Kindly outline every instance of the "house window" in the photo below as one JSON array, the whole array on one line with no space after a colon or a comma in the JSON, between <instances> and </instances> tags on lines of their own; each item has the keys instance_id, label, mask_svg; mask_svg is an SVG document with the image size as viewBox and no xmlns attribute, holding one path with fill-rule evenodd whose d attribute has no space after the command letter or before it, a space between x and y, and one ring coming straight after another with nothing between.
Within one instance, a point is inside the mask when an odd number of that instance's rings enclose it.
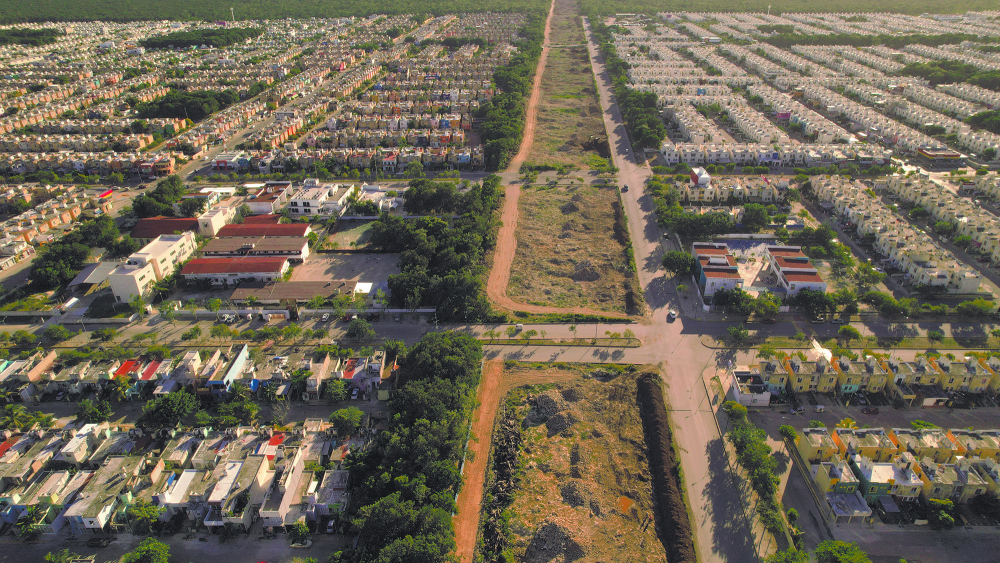
<instances>
[{"instance_id":1,"label":"house window","mask_svg":"<svg viewBox=\"0 0 1000 563\"><path fill-rule=\"evenodd\" d=\"M940 487L935 487L933 491L933 494L939 494L941 490Z\"/></svg>"},{"instance_id":2,"label":"house window","mask_svg":"<svg viewBox=\"0 0 1000 563\"><path fill-rule=\"evenodd\" d=\"M950 384L954 383L955 379L956 378L949 378L949 379L948 383Z\"/></svg>"}]
</instances>

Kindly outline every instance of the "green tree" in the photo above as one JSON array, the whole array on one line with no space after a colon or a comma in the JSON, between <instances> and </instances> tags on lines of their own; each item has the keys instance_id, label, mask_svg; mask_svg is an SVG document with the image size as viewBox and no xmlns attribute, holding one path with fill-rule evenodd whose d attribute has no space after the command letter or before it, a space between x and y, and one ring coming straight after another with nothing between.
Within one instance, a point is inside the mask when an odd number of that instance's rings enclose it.
<instances>
[{"instance_id":1,"label":"green tree","mask_svg":"<svg viewBox=\"0 0 1000 563\"><path fill-rule=\"evenodd\" d=\"M139 497L126 509L126 518L135 525L134 529L141 533L148 532L153 522L157 520L166 508L151 503Z\"/></svg>"},{"instance_id":2,"label":"green tree","mask_svg":"<svg viewBox=\"0 0 1000 563\"><path fill-rule=\"evenodd\" d=\"M329 379L326 383L325 395L328 401L335 402L339 402L347 399L346 383L341 379Z\"/></svg>"},{"instance_id":3,"label":"green tree","mask_svg":"<svg viewBox=\"0 0 1000 563\"><path fill-rule=\"evenodd\" d=\"M0 415L0 427L7 429L19 429L26 425L30 418L26 407L21 404L7 404L4 409L1 417Z\"/></svg>"},{"instance_id":4,"label":"green tree","mask_svg":"<svg viewBox=\"0 0 1000 563\"><path fill-rule=\"evenodd\" d=\"M259 411L259 406L248 398L240 401L231 401L220 406L218 411L222 417L231 417L236 419L240 424L249 425L256 419Z\"/></svg>"},{"instance_id":5,"label":"green tree","mask_svg":"<svg viewBox=\"0 0 1000 563\"><path fill-rule=\"evenodd\" d=\"M693 272L695 261L692 255L684 251L669 251L664 256L662 262L664 269L672 275L687 275Z\"/></svg>"},{"instance_id":6,"label":"green tree","mask_svg":"<svg viewBox=\"0 0 1000 563\"><path fill-rule=\"evenodd\" d=\"M731 339L737 342L743 342L749 338L749 331L745 328L743 324L727 326L727 332Z\"/></svg>"},{"instance_id":7,"label":"green tree","mask_svg":"<svg viewBox=\"0 0 1000 563\"><path fill-rule=\"evenodd\" d=\"M945 530L953 528L956 522L955 517L955 508L954 503L950 500L928 499L928 521L932 529L937 530Z\"/></svg>"},{"instance_id":8,"label":"green tree","mask_svg":"<svg viewBox=\"0 0 1000 563\"><path fill-rule=\"evenodd\" d=\"M359 317L355 318L352 318L348 326L346 333L348 337L358 340L365 341L374 339L376 335L371 323Z\"/></svg>"},{"instance_id":9,"label":"green tree","mask_svg":"<svg viewBox=\"0 0 1000 563\"><path fill-rule=\"evenodd\" d=\"M754 233L758 232L770 223L770 218L767 212L766 207L760 204L751 203L744 206L743 213L742 224L745 230Z\"/></svg>"},{"instance_id":10,"label":"green tree","mask_svg":"<svg viewBox=\"0 0 1000 563\"><path fill-rule=\"evenodd\" d=\"M778 552L764 559L764 563L810 563L809 553L806 551L801 551L793 547L791 547L784 551Z\"/></svg>"},{"instance_id":11,"label":"green tree","mask_svg":"<svg viewBox=\"0 0 1000 563\"><path fill-rule=\"evenodd\" d=\"M90 334L92 338L101 340L105 342L108 342L114 339L117 335L117 330L109 327L96 330Z\"/></svg>"},{"instance_id":12,"label":"green tree","mask_svg":"<svg viewBox=\"0 0 1000 563\"><path fill-rule=\"evenodd\" d=\"M210 330L210 335L214 338L224 339L232 337L233 332L228 326L219 324L221 325L214 325Z\"/></svg>"},{"instance_id":13,"label":"green tree","mask_svg":"<svg viewBox=\"0 0 1000 563\"><path fill-rule=\"evenodd\" d=\"M819 544L813 554L817 563L871 563L870 557L856 544L840 541L827 540Z\"/></svg>"},{"instance_id":14,"label":"green tree","mask_svg":"<svg viewBox=\"0 0 1000 563\"><path fill-rule=\"evenodd\" d=\"M303 521L299 521L292 525L288 532L290 541L292 543L301 543L307 539L310 531L307 525Z\"/></svg>"},{"instance_id":15,"label":"green tree","mask_svg":"<svg viewBox=\"0 0 1000 563\"><path fill-rule=\"evenodd\" d=\"M181 336L182 340L195 340L199 338L202 334L202 329L198 326L192 326L188 331L184 332Z\"/></svg>"},{"instance_id":16,"label":"green tree","mask_svg":"<svg viewBox=\"0 0 1000 563\"><path fill-rule=\"evenodd\" d=\"M206 204L206 199L199 197L183 199L178 205L182 217L195 217L199 215L204 211Z\"/></svg>"},{"instance_id":17,"label":"green tree","mask_svg":"<svg viewBox=\"0 0 1000 563\"><path fill-rule=\"evenodd\" d=\"M798 434L794 427L787 425L781 425L779 428L779 433L786 439L793 442L797 438Z\"/></svg>"},{"instance_id":18,"label":"green tree","mask_svg":"<svg viewBox=\"0 0 1000 563\"><path fill-rule=\"evenodd\" d=\"M158 398L147 401L143 408L142 421L152 426L172 426L195 411L198 405L197 397L187 392L182 391L168 394Z\"/></svg>"},{"instance_id":19,"label":"green tree","mask_svg":"<svg viewBox=\"0 0 1000 563\"><path fill-rule=\"evenodd\" d=\"M354 435L359 428L364 414L361 410L353 406L335 411L330 415L329 420L335 427L339 436L343 436Z\"/></svg>"},{"instance_id":20,"label":"green tree","mask_svg":"<svg viewBox=\"0 0 1000 563\"><path fill-rule=\"evenodd\" d=\"M79 554L71 552L67 549L64 549L59 552L51 552L45 555L45 561L48 563L70 563L75 560L79 559L83 556Z\"/></svg>"},{"instance_id":21,"label":"green tree","mask_svg":"<svg viewBox=\"0 0 1000 563\"><path fill-rule=\"evenodd\" d=\"M216 298L212 298L207 301L206 305L208 310L216 314L217 316L217 322L219 319L219 312L222 307L223 303L221 299Z\"/></svg>"},{"instance_id":22,"label":"green tree","mask_svg":"<svg viewBox=\"0 0 1000 563\"><path fill-rule=\"evenodd\" d=\"M861 335L859 331L855 328L849 325L843 325L838 330L838 337L842 340L849 345L851 340L860 339Z\"/></svg>"},{"instance_id":23,"label":"green tree","mask_svg":"<svg viewBox=\"0 0 1000 563\"><path fill-rule=\"evenodd\" d=\"M12 342L19 347L28 347L34 345L37 341L37 337L33 334L25 330L16 330L11 337Z\"/></svg>"},{"instance_id":24,"label":"green tree","mask_svg":"<svg viewBox=\"0 0 1000 563\"><path fill-rule=\"evenodd\" d=\"M61 342L69 339L75 334L67 329L63 325L49 325L43 332L44 337L53 342Z\"/></svg>"},{"instance_id":25,"label":"green tree","mask_svg":"<svg viewBox=\"0 0 1000 563\"><path fill-rule=\"evenodd\" d=\"M134 550L125 554L121 559L121 563L169 563L170 549L168 545L152 538L147 538L140 543L138 547Z\"/></svg>"},{"instance_id":26,"label":"green tree","mask_svg":"<svg viewBox=\"0 0 1000 563\"><path fill-rule=\"evenodd\" d=\"M856 421L848 417L846 417L836 424L836 428L852 429L856 429L857 425Z\"/></svg>"},{"instance_id":27,"label":"green tree","mask_svg":"<svg viewBox=\"0 0 1000 563\"><path fill-rule=\"evenodd\" d=\"M129 301L129 306L133 313L140 315L144 315L146 311L146 303L144 297L141 295L137 294L133 295Z\"/></svg>"},{"instance_id":28,"label":"green tree","mask_svg":"<svg viewBox=\"0 0 1000 563\"><path fill-rule=\"evenodd\" d=\"M77 404L78 408L77 417L85 422L92 423L107 421L113 414L110 402L106 400L102 400L97 402L88 399L84 399Z\"/></svg>"}]
</instances>

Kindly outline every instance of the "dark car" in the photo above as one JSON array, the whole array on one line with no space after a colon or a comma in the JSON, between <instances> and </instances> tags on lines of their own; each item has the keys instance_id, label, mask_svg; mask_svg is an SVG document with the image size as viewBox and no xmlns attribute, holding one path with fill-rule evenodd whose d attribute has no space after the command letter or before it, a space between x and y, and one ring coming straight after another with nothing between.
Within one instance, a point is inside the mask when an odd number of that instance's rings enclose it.
<instances>
[{"instance_id":1,"label":"dark car","mask_svg":"<svg viewBox=\"0 0 1000 563\"><path fill-rule=\"evenodd\" d=\"M87 544L88 547L107 547L115 539L112 537L95 537L88 539Z\"/></svg>"},{"instance_id":2,"label":"dark car","mask_svg":"<svg viewBox=\"0 0 1000 563\"><path fill-rule=\"evenodd\" d=\"M868 415L875 415L879 414L879 410L877 407L873 407L869 406L870 407L865 407L861 409L861 413Z\"/></svg>"},{"instance_id":3,"label":"dark car","mask_svg":"<svg viewBox=\"0 0 1000 563\"><path fill-rule=\"evenodd\" d=\"M620 190L623 192L627 192L629 188L628 185L623 185L622 189Z\"/></svg>"}]
</instances>

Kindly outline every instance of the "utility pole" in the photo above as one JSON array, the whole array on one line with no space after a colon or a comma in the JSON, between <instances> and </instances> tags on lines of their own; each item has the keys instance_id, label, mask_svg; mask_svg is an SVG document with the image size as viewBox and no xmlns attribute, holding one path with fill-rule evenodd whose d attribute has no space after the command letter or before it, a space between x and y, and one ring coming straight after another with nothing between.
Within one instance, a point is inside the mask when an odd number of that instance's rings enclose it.
<instances>
[{"instance_id":1,"label":"utility pole","mask_svg":"<svg viewBox=\"0 0 1000 563\"><path fill-rule=\"evenodd\" d=\"M767 14L769 17L770 8L771 10L771 6L769 3L768 7Z\"/></svg>"},{"instance_id":2,"label":"utility pole","mask_svg":"<svg viewBox=\"0 0 1000 563\"><path fill-rule=\"evenodd\" d=\"M234 9L235 8L231 7L231 14L232 22L235 23Z\"/></svg>"}]
</instances>

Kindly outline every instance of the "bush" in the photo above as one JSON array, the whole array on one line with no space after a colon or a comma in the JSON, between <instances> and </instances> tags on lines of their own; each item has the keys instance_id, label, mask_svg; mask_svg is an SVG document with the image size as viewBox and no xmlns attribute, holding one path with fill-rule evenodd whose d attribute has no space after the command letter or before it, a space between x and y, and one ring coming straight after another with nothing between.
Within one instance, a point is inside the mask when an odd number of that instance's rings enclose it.
<instances>
[{"instance_id":1,"label":"bush","mask_svg":"<svg viewBox=\"0 0 1000 563\"><path fill-rule=\"evenodd\" d=\"M744 419L747 415L748 411L746 407L734 401L725 401L722 406L723 410L734 420Z\"/></svg>"},{"instance_id":2,"label":"bush","mask_svg":"<svg viewBox=\"0 0 1000 563\"><path fill-rule=\"evenodd\" d=\"M944 338L944 334L942 331L934 330L927 330L927 339L935 341L940 341Z\"/></svg>"},{"instance_id":3,"label":"bush","mask_svg":"<svg viewBox=\"0 0 1000 563\"><path fill-rule=\"evenodd\" d=\"M779 428L779 433L786 439L790 441L794 442L798 436L798 434L794 427L787 425L781 425Z\"/></svg>"}]
</instances>

